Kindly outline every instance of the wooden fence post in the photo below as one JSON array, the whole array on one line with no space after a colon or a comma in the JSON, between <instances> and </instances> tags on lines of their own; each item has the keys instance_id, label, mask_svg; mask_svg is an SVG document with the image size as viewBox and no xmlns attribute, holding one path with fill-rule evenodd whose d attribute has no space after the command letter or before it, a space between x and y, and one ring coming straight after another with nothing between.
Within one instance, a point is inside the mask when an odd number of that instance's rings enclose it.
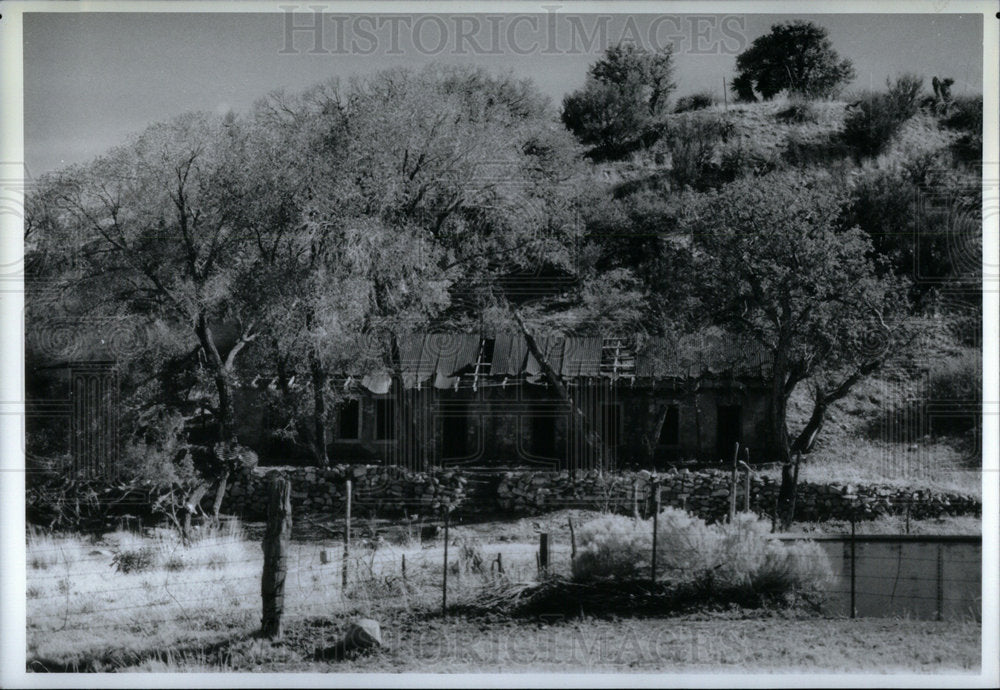
<instances>
[{"instance_id":1,"label":"wooden fence post","mask_svg":"<svg viewBox=\"0 0 1000 690\"><path fill-rule=\"evenodd\" d=\"M348 479L345 486L345 498L346 502L345 525L343 539L342 583L342 588L346 591L348 584L348 568L350 545L351 521L352 491L352 481Z\"/></svg>"},{"instance_id":2,"label":"wooden fence post","mask_svg":"<svg viewBox=\"0 0 1000 690\"><path fill-rule=\"evenodd\" d=\"M443 573L442 596L442 616L446 616L447 604L448 563L449 524L450 522L450 512L446 505L445 510L444 535L444 562Z\"/></svg>"},{"instance_id":3,"label":"wooden fence post","mask_svg":"<svg viewBox=\"0 0 1000 690\"><path fill-rule=\"evenodd\" d=\"M542 532L539 536L539 575L544 575L547 573L550 561L550 546L548 533Z\"/></svg>"},{"instance_id":4,"label":"wooden fence post","mask_svg":"<svg viewBox=\"0 0 1000 690\"><path fill-rule=\"evenodd\" d=\"M738 466L737 468L740 443L736 442L734 446L731 477L730 496L729 519L730 524L735 520Z\"/></svg>"},{"instance_id":5,"label":"wooden fence post","mask_svg":"<svg viewBox=\"0 0 1000 690\"><path fill-rule=\"evenodd\" d=\"M856 617L856 547L855 536L856 528L855 526L856 520L854 512L852 509L851 518L851 530L850 553L851 562L850 571L850 601L851 609L850 616L852 619Z\"/></svg>"},{"instance_id":6,"label":"wooden fence post","mask_svg":"<svg viewBox=\"0 0 1000 690\"><path fill-rule=\"evenodd\" d=\"M944 589L943 574L943 544L937 543L936 566L936 620L939 621L943 620Z\"/></svg>"},{"instance_id":7,"label":"wooden fence post","mask_svg":"<svg viewBox=\"0 0 1000 690\"><path fill-rule=\"evenodd\" d=\"M745 494L744 499L744 512L749 513L750 511L751 483L750 469L748 465L745 476L744 487Z\"/></svg>"},{"instance_id":8,"label":"wooden fence post","mask_svg":"<svg viewBox=\"0 0 1000 690\"><path fill-rule=\"evenodd\" d=\"M263 542L264 560L262 579L262 617L261 632L262 636L273 639L280 638L282 632L281 621L284 605L284 591L287 568L288 546L292 527L290 498L291 492L291 482L277 475L271 478L267 516L267 524Z\"/></svg>"},{"instance_id":9,"label":"wooden fence post","mask_svg":"<svg viewBox=\"0 0 1000 690\"><path fill-rule=\"evenodd\" d=\"M632 485L632 505L633 519L637 521L639 520L638 495L638 478L633 478Z\"/></svg>"},{"instance_id":10,"label":"wooden fence post","mask_svg":"<svg viewBox=\"0 0 1000 690\"><path fill-rule=\"evenodd\" d=\"M750 464L750 455L748 447L743 447L743 453L744 457L742 461L746 468L744 507L744 512L750 513L751 469Z\"/></svg>"},{"instance_id":11,"label":"wooden fence post","mask_svg":"<svg viewBox=\"0 0 1000 690\"><path fill-rule=\"evenodd\" d=\"M571 539L571 561L574 561L576 556L576 549L575 532L572 518L571 515L568 519L570 535Z\"/></svg>"},{"instance_id":12,"label":"wooden fence post","mask_svg":"<svg viewBox=\"0 0 1000 690\"><path fill-rule=\"evenodd\" d=\"M651 575L651 581L655 586L656 580L657 548L658 528L658 518L661 506L661 486L659 480L656 480L653 486L654 498L654 513L653 517L652 550Z\"/></svg>"}]
</instances>

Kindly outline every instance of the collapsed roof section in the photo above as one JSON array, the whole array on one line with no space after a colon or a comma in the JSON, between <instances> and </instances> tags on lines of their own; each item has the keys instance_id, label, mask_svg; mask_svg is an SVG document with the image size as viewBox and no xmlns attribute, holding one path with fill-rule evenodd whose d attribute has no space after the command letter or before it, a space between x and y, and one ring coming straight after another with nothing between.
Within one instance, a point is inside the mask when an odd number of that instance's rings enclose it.
<instances>
[{"instance_id":1,"label":"collapsed roof section","mask_svg":"<svg viewBox=\"0 0 1000 690\"><path fill-rule=\"evenodd\" d=\"M537 345L550 366L562 379L595 378L623 379L641 382L670 379L679 380L709 377L728 377L744 379L763 379L769 374L770 358L766 350L745 338L727 334L703 333L672 339L663 337L646 338L639 342L634 338L587 336L536 336ZM542 366L530 352L524 337L518 333L501 333L493 337L458 333L406 335L400 339L400 354L404 388L415 388L431 385L443 389L456 387L463 376L476 380L522 377L530 382L540 383L545 380ZM391 379L390 372L384 371L365 375L360 382L372 392L383 394L389 390Z\"/></svg>"}]
</instances>

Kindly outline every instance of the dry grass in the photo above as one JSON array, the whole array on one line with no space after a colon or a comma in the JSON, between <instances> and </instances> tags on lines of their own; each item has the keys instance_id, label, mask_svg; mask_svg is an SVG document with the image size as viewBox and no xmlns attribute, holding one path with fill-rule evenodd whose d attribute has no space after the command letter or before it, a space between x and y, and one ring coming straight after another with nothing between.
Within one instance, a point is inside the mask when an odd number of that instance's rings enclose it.
<instances>
[{"instance_id":1,"label":"dry grass","mask_svg":"<svg viewBox=\"0 0 1000 690\"><path fill-rule=\"evenodd\" d=\"M90 547L77 538L29 537L29 563L39 564L27 572L28 658L58 669L97 663L115 664L115 659L141 659L156 651L194 644L205 645L239 632L249 634L259 626L262 552L259 544L246 541L237 527L205 535L188 548L181 545L168 532L144 537L119 531ZM389 610L428 610L440 605L443 549L440 541L430 546L355 543L349 562L350 581L347 590L341 588L342 546L338 543L293 543L291 548L286 585L286 618L290 621L321 613L374 615ZM501 543L482 551L482 562L477 566L459 545L449 550L449 598L455 604L478 593L484 583L498 576L495 560L499 553L507 577L530 578L535 574L535 545L522 543ZM146 550L154 554L147 570L122 572L115 565L116 554ZM568 561L568 555L558 551L560 561ZM328 563L322 563L325 549Z\"/></svg>"},{"instance_id":2,"label":"dry grass","mask_svg":"<svg viewBox=\"0 0 1000 690\"><path fill-rule=\"evenodd\" d=\"M873 520L860 521L855 524L856 534L886 534L897 535L901 534L922 535L982 535L982 518L974 516L950 516L938 518L907 521L905 515L886 515ZM850 522L845 520L830 520L822 522L794 522L788 531L792 533L821 534L848 534L851 530Z\"/></svg>"},{"instance_id":3,"label":"dry grass","mask_svg":"<svg viewBox=\"0 0 1000 690\"><path fill-rule=\"evenodd\" d=\"M29 536L29 556L27 613L29 669L40 670L231 671L312 671L673 670L691 667L749 668L808 667L877 667L853 631L885 646L884 666L916 669L973 668L978 664L978 627L955 623L856 621L841 636L831 631L844 621L716 620L683 624L682 630L700 629L696 640L677 640L677 620L547 620L539 625L505 618L440 618L443 542L354 543L350 562L350 584L345 592L340 586L342 545L336 541L292 542L286 591L286 634L280 643L259 639L261 549L235 526L205 535L189 548L168 549L173 537L166 532L142 538L130 533L115 533L94 544L69 537ZM536 581L537 530L543 529L553 534L555 574L569 575L568 516L579 525L592 513L562 511L534 519L454 527L449 552L449 603L462 606L492 585ZM348 619L359 614L379 618L388 650L378 656L334 663L317 660L315 651L336 641ZM159 556L147 572L118 573L111 563L116 549L152 548ZM702 647L697 658L683 657L692 644L708 645L735 630L745 630L744 657L723 657ZM538 635L541 631L556 644L586 644L574 669L565 666L567 656L540 656ZM600 650L601 638L617 644L627 635L635 635L642 645L659 639L657 653L626 650L610 657ZM793 656L800 637L786 634L790 625L803 627L802 634L819 646L801 658ZM498 574L497 555L504 566L504 578ZM170 566L179 553L183 568ZM933 627L934 636L917 634ZM767 642L749 642L761 634Z\"/></svg>"},{"instance_id":4,"label":"dry grass","mask_svg":"<svg viewBox=\"0 0 1000 690\"><path fill-rule=\"evenodd\" d=\"M290 625L283 642L274 643L239 635L223 645L193 646L114 667L117 671L158 672L236 672L259 671L287 672L492 673L549 672L561 673L710 672L780 673L798 671L857 673L977 673L980 667L980 626L975 623L864 619L850 620L764 615L748 618L738 613L663 619L548 619L531 623L510 619L427 618L403 615L383 620L384 652L335 663L317 659L315 653L339 634L341 620L303 619Z\"/></svg>"}]
</instances>

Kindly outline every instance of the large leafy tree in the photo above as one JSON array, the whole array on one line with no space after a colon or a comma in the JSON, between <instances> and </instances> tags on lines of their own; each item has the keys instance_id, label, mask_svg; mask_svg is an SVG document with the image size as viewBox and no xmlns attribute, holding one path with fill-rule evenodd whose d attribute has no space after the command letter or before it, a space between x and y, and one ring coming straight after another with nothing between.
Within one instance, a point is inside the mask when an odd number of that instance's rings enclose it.
<instances>
[{"instance_id":1,"label":"large leafy tree","mask_svg":"<svg viewBox=\"0 0 1000 690\"><path fill-rule=\"evenodd\" d=\"M905 282L884 270L884 259L874 253L869 236L856 227L844 228L840 222L843 200L825 183L775 173L767 178L733 183L706 201L710 208L692 228L699 279L696 284L704 307L718 324L751 337L771 354L772 364L768 411L769 451L784 465L781 500L786 509L794 492L794 476L790 460L793 454L809 452L822 428L828 409L863 379L878 370L891 356L900 354L912 337L906 319L909 309ZM810 386L813 400L812 415L801 429L789 430L787 419L788 399L800 384Z\"/></svg>"},{"instance_id":2,"label":"large leafy tree","mask_svg":"<svg viewBox=\"0 0 1000 690\"><path fill-rule=\"evenodd\" d=\"M269 280L274 312L266 321L279 370L303 372L312 392L310 403L286 390L285 401L296 416L311 408L311 424L299 424L318 464L327 463L325 433L328 411L341 397L328 383L331 374L382 368L393 374L398 386L401 372L399 336L432 323L469 328L501 277L544 261L565 264L565 237L570 230L552 220L552 209L561 201L556 189L573 165L575 149L569 136L558 127L545 99L530 84L468 68L431 67L421 71L391 70L348 83L328 82L299 95L272 94L256 107L256 117L297 161L299 222L283 243L287 248Z\"/></svg>"},{"instance_id":3,"label":"large leafy tree","mask_svg":"<svg viewBox=\"0 0 1000 690\"><path fill-rule=\"evenodd\" d=\"M77 316L137 322L153 334L148 347L138 348L131 360L134 365L163 344L170 344L168 355L192 352L215 392L210 404L217 429L213 452L207 458L207 476L217 478L216 510L221 502L229 472L242 458L236 438L233 392L239 357L259 333L262 300L245 286L260 260L261 238L274 232L288 211L281 202L267 207L253 202L259 190L271 186L269 165L252 168L245 161L257 158L247 132L234 118L191 114L152 126L129 142L87 164L73 167L47 179L39 193L45 208L36 215L45 228L32 249L37 256L64 256L47 274L59 303Z\"/></svg>"},{"instance_id":4,"label":"large leafy tree","mask_svg":"<svg viewBox=\"0 0 1000 690\"><path fill-rule=\"evenodd\" d=\"M622 43L607 49L604 56L591 66L584 87L566 96L563 102L562 121L585 144L592 146L597 153L612 154L640 136L647 125L665 112L669 96L677 86L673 81L673 53L669 47L660 51L650 51L629 43Z\"/></svg>"},{"instance_id":5,"label":"large leafy tree","mask_svg":"<svg viewBox=\"0 0 1000 690\"><path fill-rule=\"evenodd\" d=\"M756 101L755 89L766 101L783 91L813 97L829 97L854 78L855 72L850 59L841 59L833 48L826 29L808 21L797 20L773 25L769 33L755 39L749 48L738 56L736 62L737 73L733 81L733 89L741 100Z\"/></svg>"}]
</instances>

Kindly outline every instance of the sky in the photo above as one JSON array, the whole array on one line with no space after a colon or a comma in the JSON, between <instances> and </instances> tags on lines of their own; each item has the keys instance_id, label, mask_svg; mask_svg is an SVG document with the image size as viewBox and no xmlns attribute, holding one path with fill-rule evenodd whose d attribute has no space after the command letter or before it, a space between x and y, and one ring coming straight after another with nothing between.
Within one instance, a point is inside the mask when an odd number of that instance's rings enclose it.
<instances>
[{"instance_id":1,"label":"sky","mask_svg":"<svg viewBox=\"0 0 1000 690\"><path fill-rule=\"evenodd\" d=\"M953 93L982 93L982 15L917 15L606 15L412 15L408 16L281 14L32 13L24 16L24 105L26 165L32 176L91 159L152 123L192 110L215 112L244 111L258 98L277 88L295 92L332 77L346 78L392 67L416 67L433 62L471 62L493 71L529 78L558 105L565 94L583 85L587 69L607 46L625 38L654 49L668 44L674 47L678 96L710 89L722 98L723 82L733 77L736 55L777 22L801 17L827 28L835 51L852 60L858 75L850 88L881 87L888 78L908 71L923 76L928 87L932 75L954 78ZM319 19L322 33L312 29L289 30L308 25Z\"/></svg>"}]
</instances>

